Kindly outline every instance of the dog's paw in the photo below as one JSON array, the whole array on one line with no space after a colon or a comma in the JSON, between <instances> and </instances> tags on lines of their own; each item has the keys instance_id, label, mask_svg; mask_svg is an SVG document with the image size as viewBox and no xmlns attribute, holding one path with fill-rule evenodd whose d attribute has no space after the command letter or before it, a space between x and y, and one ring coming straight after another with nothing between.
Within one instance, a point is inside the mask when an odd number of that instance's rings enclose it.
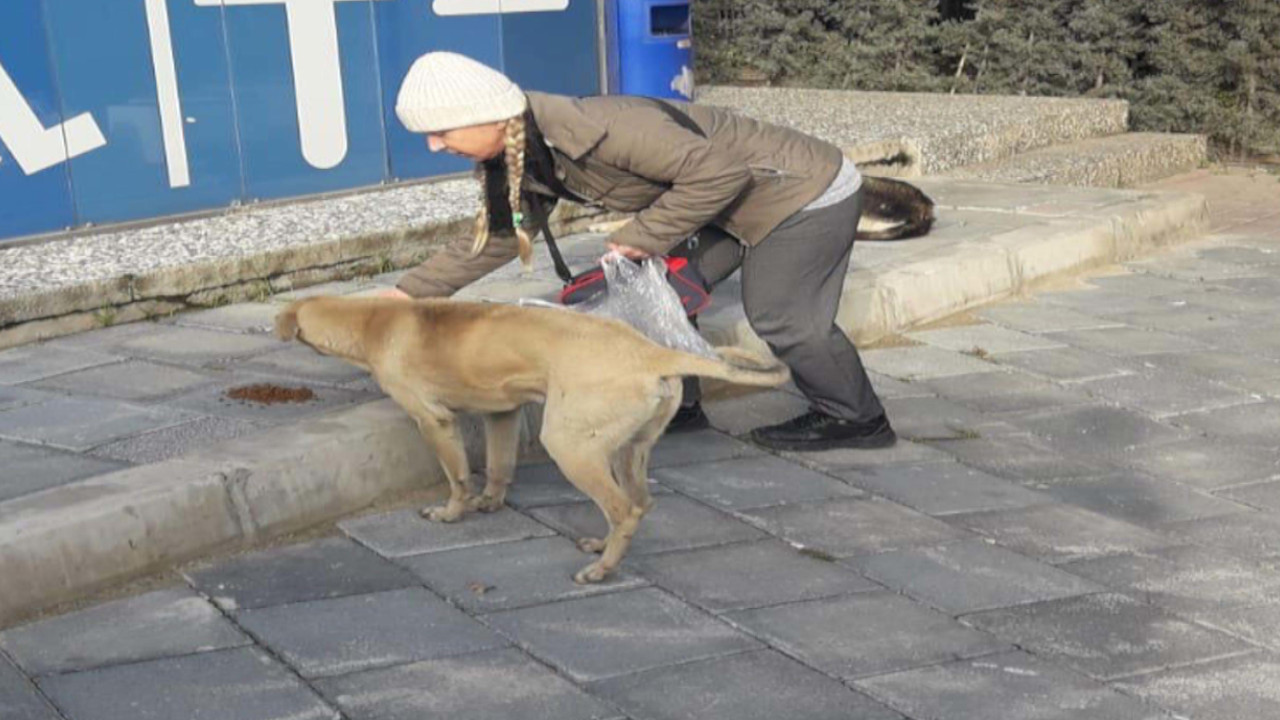
<instances>
[{"instance_id":1,"label":"dog's paw","mask_svg":"<svg viewBox=\"0 0 1280 720\"><path fill-rule=\"evenodd\" d=\"M466 506L467 510L473 510L488 513L494 512L504 507L504 502L502 498L485 495L479 495L468 500Z\"/></svg>"},{"instance_id":2,"label":"dog's paw","mask_svg":"<svg viewBox=\"0 0 1280 720\"><path fill-rule=\"evenodd\" d=\"M576 545L581 551L589 553L601 553L605 549L606 541L600 538L583 537L576 540Z\"/></svg>"},{"instance_id":3,"label":"dog's paw","mask_svg":"<svg viewBox=\"0 0 1280 720\"><path fill-rule=\"evenodd\" d=\"M464 513L464 507L461 503L457 504L450 503L443 506L428 507L423 509L421 512L422 517L434 522L450 523L455 522L461 519Z\"/></svg>"},{"instance_id":4,"label":"dog's paw","mask_svg":"<svg viewBox=\"0 0 1280 720\"><path fill-rule=\"evenodd\" d=\"M597 583L603 581L610 572L603 567L601 562L598 561L585 567L573 576L574 582L581 585Z\"/></svg>"}]
</instances>

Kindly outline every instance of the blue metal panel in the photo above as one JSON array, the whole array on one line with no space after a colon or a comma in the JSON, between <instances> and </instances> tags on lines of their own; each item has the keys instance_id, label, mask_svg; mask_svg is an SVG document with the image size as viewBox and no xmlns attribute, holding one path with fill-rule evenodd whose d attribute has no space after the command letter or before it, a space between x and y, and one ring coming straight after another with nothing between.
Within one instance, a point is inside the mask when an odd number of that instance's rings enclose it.
<instances>
[{"instance_id":1,"label":"blue metal panel","mask_svg":"<svg viewBox=\"0 0 1280 720\"><path fill-rule=\"evenodd\" d=\"M503 71L524 89L577 96L601 94L597 36L598 20L595 0L569 0L567 9L556 11L518 12L502 14ZM514 0L498 0L505 11Z\"/></svg>"},{"instance_id":2,"label":"blue metal panel","mask_svg":"<svg viewBox=\"0 0 1280 720\"><path fill-rule=\"evenodd\" d=\"M692 96L692 43L688 0L617 0L617 27L619 92L626 94L687 99Z\"/></svg>"},{"instance_id":3,"label":"blue metal panel","mask_svg":"<svg viewBox=\"0 0 1280 720\"><path fill-rule=\"evenodd\" d=\"M100 124L107 145L70 159L78 220L98 223L159 216L225 205L240 195L240 176L226 68L221 20L218 13L193 7L189 0L144 0L104 3L99 0L45 0L64 112L69 117L88 111ZM163 107L172 112L163 123L161 97L168 97ZM167 68L168 79L158 83Z\"/></svg>"},{"instance_id":4,"label":"blue metal panel","mask_svg":"<svg viewBox=\"0 0 1280 720\"><path fill-rule=\"evenodd\" d=\"M58 130L49 131L62 121L49 62L44 25L39 0L7 0L0 3L0 72L4 72L21 95L21 100L0 97L0 111L6 120L0 122L0 134L7 128L17 126L15 122L31 118L18 102L30 109L39 123L39 130L58 135L47 140L66 149ZM30 174L19 165L12 145L33 136L9 131L9 137L0 136L0 239L60 229L74 223L68 176L65 165L60 163L37 170L29 166ZM15 150L21 154L26 146Z\"/></svg>"},{"instance_id":5,"label":"blue metal panel","mask_svg":"<svg viewBox=\"0 0 1280 720\"><path fill-rule=\"evenodd\" d=\"M396 179L418 178L468 171L472 163L444 153L432 153L426 149L424 136L408 132L395 116L394 107L401 82L415 59L430 51L450 51L465 55L495 68L501 68L501 23L498 15L490 14L438 16L427 0L409 2L379 2L375 4L383 91L383 106L392 177Z\"/></svg>"},{"instance_id":6,"label":"blue metal panel","mask_svg":"<svg viewBox=\"0 0 1280 720\"><path fill-rule=\"evenodd\" d=\"M275 198L377 184L387 175L372 13L369 0L289 5L299 11L322 14L288 20L282 0L256 0L254 5L241 0L224 0L234 91L236 99L247 195L252 199ZM336 29L336 64L333 58L333 37L324 34Z\"/></svg>"}]
</instances>

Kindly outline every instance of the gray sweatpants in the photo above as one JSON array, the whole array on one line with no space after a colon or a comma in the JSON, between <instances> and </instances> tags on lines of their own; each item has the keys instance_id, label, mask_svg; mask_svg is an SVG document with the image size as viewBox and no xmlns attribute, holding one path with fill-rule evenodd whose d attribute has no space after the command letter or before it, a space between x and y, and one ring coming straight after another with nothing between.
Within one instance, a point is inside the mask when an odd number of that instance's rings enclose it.
<instances>
[{"instance_id":1,"label":"gray sweatpants","mask_svg":"<svg viewBox=\"0 0 1280 720\"><path fill-rule=\"evenodd\" d=\"M700 240L697 249L680 248L674 254L695 257L701 272L713 286L741 267L743 304L751 328L767 343L777 357L791 368L795 383L818 410L843 419L866 422L885 412L865 372L856 348L834 322L862 208L863 194L861 190L840 203L816 210L800 212L786 220L754 247L744 248L730 237ZM701 397L696 378L685 380L685 405L693 404Z\"/></svg>"}]
</instances>

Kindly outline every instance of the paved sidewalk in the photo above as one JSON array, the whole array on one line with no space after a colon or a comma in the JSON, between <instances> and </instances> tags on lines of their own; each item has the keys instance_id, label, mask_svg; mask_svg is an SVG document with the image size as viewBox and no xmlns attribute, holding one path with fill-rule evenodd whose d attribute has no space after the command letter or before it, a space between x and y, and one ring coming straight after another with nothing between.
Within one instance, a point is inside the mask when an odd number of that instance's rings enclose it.
<instances>
[{"instance_id":1,"label":"paved sidewalk","mask_svg":"<svg viewBox=\"0 0 1280 720\"><path fill-rule=\"evenodd\" d=\"M568 577L587 560L569 539L599 530L600 517L548 466L522 467L507 510L449 526L428 524L409 508L347 519L328 537L185 568L160 590L0 632L0 718L21 720L227 717L245 720L296 718L734 718L946 719L1234 720L1280 716L1280 319L1280 187L1274 178L1202 173L1168 183L1226 199L1213 207L1215 234L1073 286L977 310L967 323L910 333L906 341L863 354L904 443L885 451L769 455L731 436L803 408L799 396L782 391L716 401L710 408L717 431L663 439L654 458L657 501L614 582L579 588ZM163 349L178 352L191 341L175 339Z\"/></svg>"}]
</instances>

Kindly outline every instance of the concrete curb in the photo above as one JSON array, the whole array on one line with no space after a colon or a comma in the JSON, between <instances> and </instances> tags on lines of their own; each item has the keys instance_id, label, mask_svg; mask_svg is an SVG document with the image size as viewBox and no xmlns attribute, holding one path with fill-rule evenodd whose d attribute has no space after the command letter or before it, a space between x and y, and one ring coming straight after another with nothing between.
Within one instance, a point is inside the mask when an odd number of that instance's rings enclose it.
<instances>
[{"instance_id":1,"label":"concrete curb","mask_svg":"<svg viewBox=\"0 0 1280 720\"><path fill-rule=\"evenodd\" d=\"M411 420L391 400L381 400L221 444L178 459L132 468L6 502L0 511L0 628L38 610L222 549L241 548L343 516L367 506L388 493L429 488L444 481L440 468ZM477 427L468 427L468 453L479 460L483 441ZM524 437L537 438L536 418L531 412Z\"/></svg>"}]
</instances>

